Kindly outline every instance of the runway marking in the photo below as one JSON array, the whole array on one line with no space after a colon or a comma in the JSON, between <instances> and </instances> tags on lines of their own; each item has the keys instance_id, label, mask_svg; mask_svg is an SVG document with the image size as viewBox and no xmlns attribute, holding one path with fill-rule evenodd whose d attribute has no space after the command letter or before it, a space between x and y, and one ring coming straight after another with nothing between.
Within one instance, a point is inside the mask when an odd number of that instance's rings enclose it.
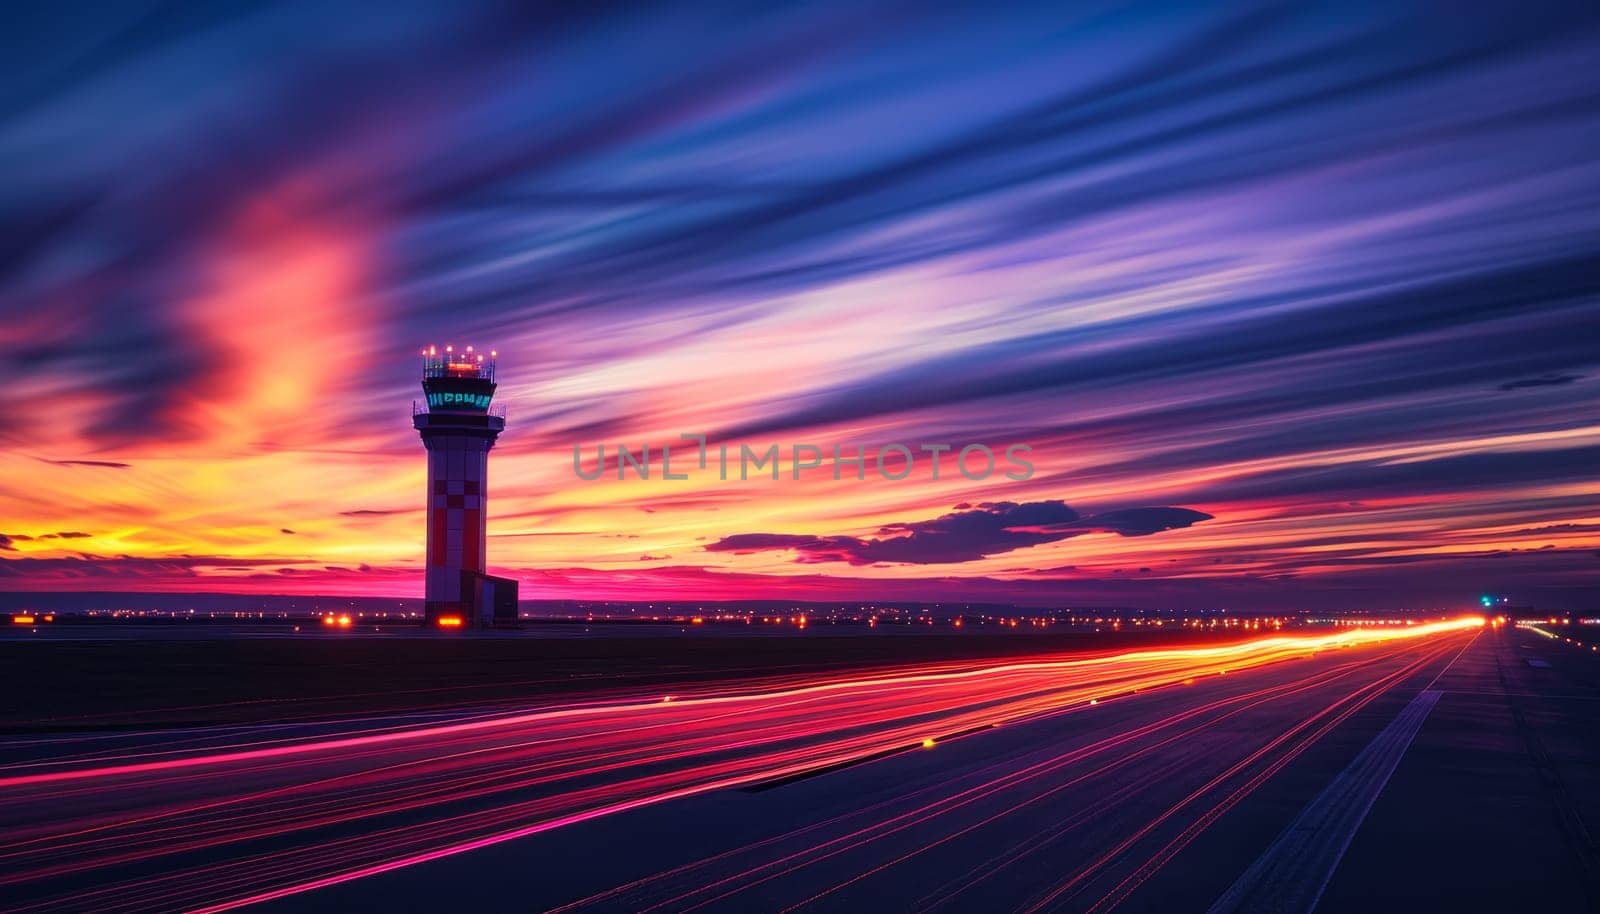
<instances>
[{"instance_id":1,"label":"runway marking","mask_svg":"<svg viewBox=\"0 0 1600 914\"><path fill-rule=\"evenodd\" d=\"M1522 738L1542 792L1548 799L1562 826L1563 838L1573 852L1583 890L1588 898L1591 910L1600 910L1600 851L1588 826L1554 762L1533 727L1528 723L1521 698L1510 690L1505 667L1497 651L1495 658L1497 676L1504 692L1508 709L1518 733Z\"/></svg>"},{"instance_id":2,"label":"runway marking","mask_svg":"<svg viewBox=\"0 0 1600 914\"><path fill-rule=\"evenodd\" d=\"M1296 818L1208 910L1207 914L1233 914L1239 912L1282 914L1308 914L1315 908L1351 841L1443 691L1428 688L1417 695Z\"/></svg>"}]
</instances>

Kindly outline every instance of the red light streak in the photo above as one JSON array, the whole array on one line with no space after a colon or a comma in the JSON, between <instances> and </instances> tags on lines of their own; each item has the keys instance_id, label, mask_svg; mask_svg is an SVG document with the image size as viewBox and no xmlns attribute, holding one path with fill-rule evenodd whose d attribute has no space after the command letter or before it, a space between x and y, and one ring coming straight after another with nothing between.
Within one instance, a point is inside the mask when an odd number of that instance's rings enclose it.
<instances>
[{"instance_id":1,"label":"red light streak","mask_svg":"<svg viewBox=\"0 0 1600 914\"><path fill-rule=\"evenodd\" d=\"M1100 754L1135 744L1139 738L1175 728L1178 724L1198 719L1202 722L1169 735L1122 758L1109 761L1070 780L863 873L833 888L840 888L999 819L1019 809L1147 755L1193 737L1207 729L1269 701L1330 686L1373 662L1370 657L1286 686L1271 687L1190 710L998 778L916 810L765 864L661 901L644 910L667 908L691 910L917 826L925 826L961 808L1017 789L1030 781L1040 779ZM1115 804L1118 799L1138 792L1171 772L1163 771L1150 778L1135 780L1127 787L1058 827L1056 834L1093 817L1097 810ZM1021 858L1014 854L1002 863L996 857L968 872L968 885ZM565 910L604 899L648 882L648 878L558 909ZM700 900L690 908L679 905L691 897L743 880L743 885ZM1224 708L1232 708L1219 717L1205 719L1205 715ZM688 866L658 876L677 876ZM1047 834L1036 843L1046 844L1051 836ZM770 871L759 878L749 878L763 871ZM784 863L793 865L773 870Z\"/></svg>"},{"instance_id":2,"label":"red light streak","mask_svg":"<svg viewBox=\"0 0 1600 914\"><path fill-rule=\"evenodd\" d=\"M779 688L651 697L456 719L422 725L375 727L357 722L316 739L209 746L201 751L0 766L0 814L19 825L0 840L0 886L77 875L66 907L92 907L113 894L121 903L220 911L354 880L679 797L775 780L869 757L895 748L934 747L946 736L1045 715L1082 711L1102 699L1169 686L1210 673L1237 672L1341 646L1395 644L1478 629L1481 618L1425 626L1344 629L1329 635L1274 636L1232 644L1086 656L1045 656L1016 661L940 663L882 673L802 677ZM98 889L85 876L113 866L162 858L174 860L172 871ZM323 829L365 823L351 836L329 840ZM1167 728L1218 709L1208 705L1162 723ZM1328 669L1318 664L1294 688L1312 688ZM1104 751L1138 735L1131 730L1093 750ZM1024 783L1012 777L995 777L993 791ZM185 853L216 861L202 866L186 862ZM410 817L404 827L385 817L403 812ZM299 844L284 848L283 838L299 835ZM1368 661L1354 654L1346 670ZM276 838L269 852L254 844Z\"/></svg>"}]
</instances>

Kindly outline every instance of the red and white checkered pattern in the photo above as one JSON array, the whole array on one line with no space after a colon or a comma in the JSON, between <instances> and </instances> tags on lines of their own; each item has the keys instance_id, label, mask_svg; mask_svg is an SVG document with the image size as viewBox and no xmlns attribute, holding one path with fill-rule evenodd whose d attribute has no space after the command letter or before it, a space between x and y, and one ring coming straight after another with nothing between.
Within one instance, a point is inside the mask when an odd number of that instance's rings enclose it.
<instances>
[{"instance_id":1,"label":"red and white checkered pattern","mask_svg":"<svg viewBox=\"0 0 1600 914\"><path fill-rule=\"evenodd\" d=\"M435 435L428 440L428 512L426 598L428 602L458 602L469 596L461 593L461 571L485 571L487 464L490 441L485 438L465 435Z\"/></svg>"}]
</instances>

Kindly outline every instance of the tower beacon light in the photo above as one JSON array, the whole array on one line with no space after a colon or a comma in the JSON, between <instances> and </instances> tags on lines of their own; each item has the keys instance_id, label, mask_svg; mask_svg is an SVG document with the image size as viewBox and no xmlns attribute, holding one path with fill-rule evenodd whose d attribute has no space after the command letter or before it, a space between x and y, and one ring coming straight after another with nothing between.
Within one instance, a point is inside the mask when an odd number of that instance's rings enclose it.
<instances>
[{"instance_id":1,"label":"tower beacon light","mask_svg":"<svg viewBox=\"0 0 1600 914\"><path fill-rule=\"evenodd\" d=\"M422 350L422 384L425 400L413 403L412 418L428 454L425 595L425 625L443 629L478 628L516 623L518 582L486 573L487 458L506 422L505 407L492 404L496 383L496 352L480 353L472 347L430 346Z\"/></svg>"}]
</instances>

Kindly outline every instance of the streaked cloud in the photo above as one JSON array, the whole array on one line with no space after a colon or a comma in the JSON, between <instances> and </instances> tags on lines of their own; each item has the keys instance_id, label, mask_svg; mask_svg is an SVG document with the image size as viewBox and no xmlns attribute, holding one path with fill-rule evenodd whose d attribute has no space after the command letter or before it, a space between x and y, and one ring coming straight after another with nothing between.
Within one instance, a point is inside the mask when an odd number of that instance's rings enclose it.
<instances>
[{"instance_id":1,"label":"streaked cloud","mask_svg":"<svg viewBox=\"0 0 1600 914\"><path fill-rule=\"evenodd\" d=\"M1020 504L1010 502L984 503L925 521L891 523L879 528L877 538L760 533L732 534L704 547L706 551L745 554L764 551L794 552L801 563L847 562L852 565L897 564L944 564L963 563L1092 532L1110 532L1125 536L1145 536L1211 519L1210 515L1184 508L1148 507L1116 510L1085 518L1059 500Z\"/></svg>"}]
</instances>

